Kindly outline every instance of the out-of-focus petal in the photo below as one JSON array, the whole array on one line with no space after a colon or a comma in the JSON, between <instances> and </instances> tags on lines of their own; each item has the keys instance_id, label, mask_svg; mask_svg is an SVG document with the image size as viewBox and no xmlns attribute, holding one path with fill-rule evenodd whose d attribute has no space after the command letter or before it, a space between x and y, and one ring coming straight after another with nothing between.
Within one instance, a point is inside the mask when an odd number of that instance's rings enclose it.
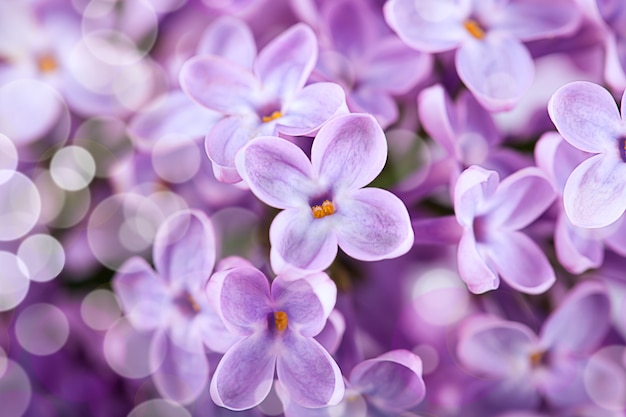
<instances>
[{"instance_id":1,"label":"out-of-focus petal","mask_svg":"<svg viewBox=\"0 0 626 417\"><path fill-rule=\"evenodd\" d=\"M256 94L260 88L259 82L249 70L224 58L216 56L197 56L185 62L180 73L180 84L184 92L201 105L213 110L226 114L239 114L253 111Z\"/></svg>"},{"instance_id":2,"label":"out-of-focus petal","mask_svg":"<svg viewBox=\"0 0 626 417\"><path fill-rule=\"evenodd\" d=\"M150 356L156 358L163 358L161 365L153 374L155 384L160 394L166 398L170 399L182 404L188 404L195 400L204 390L209 378L209 364L206 355L202 352L192 352L178 346L170 340L165 332L158 332L152 342Z\"/></svg>"},{"instance_id":3,"label":"out-of-focus petal","mask_svg":"<svg viewBox=\"0 0 626 417\"><path fill-rule=\"evenodd\" d=\"M498 288L500 280L493 268L488 265L486 259L480 254L486 252L479 249L479 245L476 241L472 231L466 231L461 238L458 246L457 261L460 277L467 285L469 290L474 293L478 294Z\"/></svg>"},{"instance_id":4,"label":"out-of-focus petal","mask_svg":"<svg viewBox=\"0 0 626 417\"><path fill-rule=\"evenodd\" d=\"M345 319L338 309L334 309L328 317L326 324L320 333L315 336L315 338L329 353L334 354L339 347L343 338L344 333L346 329L346 323Z\"/></svg>"},{"instance_id":5,"label":"out-of-focus petal","mask_svg":"<svg viewBox=\"0 0 626 417\"><path fill-rule=\"evenodd\" d=\"M350 374L350 381L353 387L366 396L368 400L378 407L384 410L401 412L412 408L421 402L425 396L425 386L422 376L422 363L420 358L407 350L394 350L386 353L376 358L367 360L354 367Z\"/></svg>"},{"instance_id":6,"label":"out-of-focus petal","mask_svg":"<svg viewBox=\"0 0 626 417\"><path fill-rule=\"evenodd\" d=\"M540 336L542 345L546 348L580 354L589 354L599 346L609 329L610 302L605 287L599 282L588 281L580 284L572 290L555 311L543 325Z\"/></svg>"},{"instance_id":7,"label":"out-of-focus petal","mask_svg":"<svg viewBox=\"0 0 626 417\"><path fill-rule=\"evenodd\" d=\"M347 98L347 103L351 112L356 113L369 113L373 115L382 128L386 128L398 119L398 106L395 100L388 94L383 91L369 88L365 86L352 91Z\"/></svg>"},{"instance_id":8,"label":"out-of-focus petal","mask_svg":"<svg viewBox=\"0 0 626 417\"><path fill-rule=\"evenodd\" d=\"M214 373L210 388L211 397L217 405L237 411L248 409L257 405L263 401L270 391L274 378L276 356L272 351L274 342L268 333L262 332L244 339L231 348L221 359Z\"/></svg>"},{"instance_id":9,"label":"out-of-focus petal","mask_svg":"<svg viewBox=\"0 0 626 417\"><path fill-rule=\"evenodd\" d=\"M610 93L602 87L593 83L584 81L577 81L565 85L555 92L548 104L548 112L554 124L565 140L578 149L592 153L615 152L617 148L617 139L623 131L620 116L615 101Z\"/></svg>"},{"instance_id":10,"label":"out-of-focus petal","mask_svg":"<svg viewBox=\"0 0 626 417\"><path fill-rule=\"evenodd\" d=\"M276 251L282 260L288 264L297 268L305 270L318 271L326 269L333 261L337 253L337 237L332 229L333 225L332 221L334 215L318 219L314 218L310 209L287 209L277 215L270 226L270 240L272 247L272 251ZM276 273L280 273L281 267L272 260L272 267Z\"/></svg>"},{"instance_id":11,"label":"out-of-focus petal","mask_svg":"<svg viewBox=\"0 0 626 417\"><path fill-rule=\"evenodd\" d=\"M250 188L256 197L270 206L282 209L293 207L309 207L309 199L315 191L315 185L312 179L312 170L310 161L299 147L283 139L276 137L260 137L249 143L236 156L236 166L241 177Z\"/></svg>"},{"instance_id":12,"label":"out-of-focus petal","mask_svg":"<svg viewBox=\"0 0 626 417\"><path fill-rule=\"evenodd\" d=\"M286 103L283 108L283 116L279 119L276 128L280 133L292 136L311 136L319 130L321 125L337 114L348 113L344 91L338 84L327 82L321 82L308 85L294 96L293 99Z\"/></svg>"},{"instance_id":13,"label":"out-of-focus petal","mask_svg":"<svg viewBox=\"0 0 626 417\"><path fill-rule=\"evenodd\" d=\"M379 22L376 22L369 4L352 0L338 0L325 3L322 9L323 19L332 42L333 49L350 59L361 59L371 46L375 43L377 31L375 25Z\"/></svg>"},{"instance_id":14,"label":"out-of-focus petal","mask_svg":"<svg viewBox=\"0 0 626 417\"><path fill-rule=\"evenodd\" d=\"M534 66L532 58L526 47L513 37L500 33L487 33L483 40L470 39L462 44L456 55L456 68L459 76L480 103L490 111L500 111L512 109L531 86L534 76Z\"/></svg>"},{"instance_id":15,"label":"out-of-focus petal","mask_svg":"<svg viewBox=\"0 0 626 417\"><path fill-rule=\"evenodd\" d=\"M221 316L227 328L234 333L244 336L250 335L257 330L267 328L267 315L271 313L269 284L264 274L253 267L242 266L218 272L212 276L206 288L207 297L217 313Z\"/></svg>"},{"instance_id":16,"label":"out-of-focus petal","mask_svg":"<svg viewBox=\"0 0 626 417\"><path fill-rule=\"evenodd\" d=\"M596 155L584 161L570 175L565 185L563 196L564 207L568 217L573 224L580 227L597 228L606 226L616 221L623 214L626 207L626 165L616 153L612 155Z\"/></svg>"},{"instance_id":17,"label":"out-of-focus petal","mask_svg":"<svg viewBox=\"0 0 626 417\"><path fill-rule=\"evenodd\" d=\"M282 341L283 348L278 358L276 366L278 378L292 400L302 406L314 408L337 404L343 398L345 387L340 369L330 355L316 340L298 335L293 332L286 332Z\"/></svg>"},{"instance_id":18,"label":"out-of-focus petal","mask_svg":"<svg viewBox=\"0 0 626 417\"><path fill-rule=\"evenodd\" d=\"M457 135L457 128L454 107L451 100L442 85L438 84L424 89L420 93L418 97L418 112L420 121L427 133L453 157L457 157L456 145Z\"/></svg>"},{"instance_id":19,"label":"out-of-focus petal","mask_svg":"<svg viewBox=\"0 0 626 417\"><path fill-rule=\"evenodd\" d=\"M221 16L212 23L203 34L199 42L197 49L197 55L217 55L236 63L246 68L252 69L253 62L257 54L256 45L253 34L245 22L236 18L229 16Z\"/></svg>"},{"instance_id":20,"label":"out-of-focus petal","mask_svg":"<svg viewBox=\"0 0 626 417\"><path fill-rule=\"evenodd\" d=\"M554 242L558 261L570 272L576 274L580 274L591 268L597 268L601 266L604 258L604 247L601 240L591 236L588 229L584 229L578 228L570 223L564 212L561 212L558 218L555 227Z\"/></svg>"},{"instance_id":21,"label":"out-of-focus petal","mask_svg":"<svg viewBox=\"0 0 626 417\"><path fill-rule=\"evenodd\" d=\"M336 191L345 190L355 190L365 186L375 179L382 170L385 164L387 155L387 143L383 130L373 117L367 114L348 114L334 118L322 127L312 145L311 158L314 172L324 184L330 186Z\"/></svg>"},{"instance_id":22,"label":"out-of-focus petal","mask_svg":"<svg viewBox=\"0 0 626 417\"><path fill-rule=\"evenodd\" d=\"M254 72L261 81L266 94L282 99L287 99L302 88L306 82L317 61L318 51L317 39L312 29L301 22L286 30L268 44L259 54L254 64Z\"/></svg>"},{"instance_id":23,"label":"out-of-focus petal","mask_svg":"<svg viewBox=\"0 0 626 417\"><path fill-rule=\"evenodd\" d=\"M336 286L326 273L322 272L308 275L294 281L280 275L272 282L272 294L275 304L275 309L287 313L290 328L303 336L312 337L321 332L331 311L334 307L337 294Z\"/></svg>"},{"instance_id":24,"label":"out-of-focus petal","mask_svg":"<svg viewBox=\"0 0 626 417\"><path fill-rule=\"evenodd\" d=\"M150 266L143 258L133 257L124 263L114 278L112 284L116 294L120 299L124 310L130 322L139 330L149 330L164 327L169 319L170 307L170 294L165 282L161 277L157 276Z\"/></svg>"},{"instance_id":25,"label":"out-of-focus petal","mask_svg":"<svg viewBox=\"0 0 626 417\"><path fill-rule=\"evenodd\" d=\"M155 239L153 255L156 270L177 289L199 290L206 282L212 273L216 256L216 247L215 234L212 223L204 213L197 210L184 210L175 213L166 219L159 229Z\"/></svg>"},{"instance_id":26,"label":"out-of-focus petal","mask_svg":"<svg viewBox=\"0 0 626 417\"><path fill-rule=\"evenodd\" d=\"M529 328L521 323L501 320L491 316L475 316L464 323L461 329L457 352L459 359L467 368L484 376L499 378L503 377L514 378L519 377L530 371L530 356L538 346L538 338Z\"/></svg>"},{"instance_id":27,"label":"out-of-focus petal","mask_svg":"<svg viewBox=\"0 0 626 417\"><path fill-rule=\"evenodd\" d=\"M339 246L352 258L369 261L393 258L399 256L407 252L413 245L414 236L406 206L398 197L386 190L375 188L365 188L355 191L341 200L337 199L337 206L335 214L335 228Z\"/></svg>"},{"instance_id":28,"label":"out-of-focus petal","mask_svg":"<svg viewBox=\"0 0 626 417\"><path fill-rule=\"evenodd\" d=\"M510 286L519 291L530 294L539 294L548 290L554 283L556 279L554 271L545 254L538 245L522 232L512 231L500 231L489 235L489 244L485 244L490 258L493 262L499 274Z\"/></svg>"}]
</instances>

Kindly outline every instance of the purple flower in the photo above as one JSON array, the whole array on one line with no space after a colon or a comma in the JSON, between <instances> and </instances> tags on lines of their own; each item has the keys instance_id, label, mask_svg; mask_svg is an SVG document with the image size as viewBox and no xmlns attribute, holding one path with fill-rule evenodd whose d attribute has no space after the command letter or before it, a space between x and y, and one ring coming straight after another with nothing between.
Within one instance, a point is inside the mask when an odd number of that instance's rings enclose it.
<instances>
[{"instance_id":1,"label":"purple flower","mask_svg":"<svg viewBox=\"0 0 626 417\"><path fill-rule=\"evenodd\" d=\"M371 261L397 257L407 252L413 244L413 234L407 209L397 197L388 191L376 188L363 188L381 172L386 160L387 145L383 131L371 115L361 114L349 114L334 118L321 128L313 143L310 162L301 149L290 143L275 137L259 138L243 148L237 157L236 164L241 176L256 196L268 205L284 210L276 216L270 228L271 258L273 270L279 272L287 265L306 270L323 270L333 262L337 252L337 245L352 258Z\"/></svg>"},{"instance_id":2,"label":"purple flower","mask_svg":"<svg viewBox=\"0 0 626 417\"><path fill-rule=\"evenodd\" d=\"M472 292L479 293L498 288L500 276L511 286L517 290L528 293L541 293L547 290L555 281L554 271L542 250L533 240L519 230L527 226L542 214L552 203L556 196L554 189L539 169L532 167L525 168L511 175L500 183L496 172L486 170L478 166L471 166L459 176L454 193L454 204L457 221L464 229L458 248L458 266L460 275Z\"/></svg>"},{"instance_id":3,"label":"purple flower","mask_svg":"<svg viewBox=\"0 0 626 417\"><path fill-rule=\"evenodd\" d=\"M237 151L254 137L279 134L289 136L312 135L333 115L347 111L343 89L339 85L331 83L316 83L304 87L317 60L317 41L311 29L303 24L298 24L284 32L272 41L247 65L214 55L198 56L188 61L181 70L180 79L182 88L191 98L207 108L220 112L225 116L207 135L205 145L208 156L212 160L217 179L226 182L239 182L240 178L235 168L234 162Z\"/></svg>"},{"instance_id":4,"label":"purple flower","mask_svg":"<svg viewBox=\"0 0 626 417\"><path fill-rule=\"evenodd\" d=\"M219 313L228 329L242 339L229 349L218 364L211 382L211 396L216 404L234 410L248 409L260 404L270 391L275 373L290 397L299 404L306 407L319 407L336 404L343 398L344 386L341 371L330 355L313 337L321 332L336 301L336 286L325 273L315 273L296 280L280 274L270 285L263 273L252 267L242 266L216 273L210 280L206 290L209 300Z\"/></svg>"},{"instance_id":5,"label":"purple flower","mask_svg":"<svg viewBox=\"0 0 626 417\"><path fill-rule=\"evenodd\" d=\"M460 78L483 106L492 111L511 109L531 85L535 73L532 57L522 42L569 34L577 28L580 20L580 13L574 1L558 0L547 3L541 0L509 1L485 0L425 0L421 1L405 0L389 0L384 7L385 17L388 23L409 46L421 51L434 53L456 49L456 68Z\"/></svg>"},{"instance_id":6,"label":"purple flower","mask_svg":"<svg viewBox=\"0 0 626 417\"><path fill-rule=\"evenodd\" d=\"M611 93L598 85L588 82L579 81L570 83L559 89L552 97L548 105L549 114L557 129L564 139L576 148L595 155L581 163L576 167L567 180L563 194L564 207L568 217L573 224L580 227L595 228L606 226L616 221L626 210L626 130L624 123L624 109L621 117ZM622 110L626 102L626 93L622 98Z\"/></svg>"},{"instance_id":7,"label":"purple flower","mask_svg":"<svg viewBox=\"0 0 626 417\"><path fill-rule=\"evenodd\" d=\"M201 212L193 210L183 210L169 217L158 230L153 249L153 256L156 272L142 258L136 257L129 259L114 277L113 286L122 303L129 320L139 330L154 331L150 355L155 368L160 364L153 376L158 390L166 397L186 404L199 396L208 381L209 365L204 352L204 345L217 352L224 352L238 339L231 336L203 294L204 286L213 270L215 262L215 236L210 220Z\"/></svg>"}]
</instances>

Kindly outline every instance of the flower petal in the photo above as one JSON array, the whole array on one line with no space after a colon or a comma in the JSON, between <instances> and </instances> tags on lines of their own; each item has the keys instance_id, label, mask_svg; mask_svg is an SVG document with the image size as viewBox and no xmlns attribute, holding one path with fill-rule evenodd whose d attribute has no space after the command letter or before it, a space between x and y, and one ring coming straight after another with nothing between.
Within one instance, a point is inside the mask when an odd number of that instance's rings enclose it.
<instances>
[{"instance_id":1,"label":"flower petal","mask_svg":"<svg viewBox=\"0 0 626 417\"><path fill-rule=\"evenodd\" d=\"M113 279L112 285L116 294L120 299L127 317L134 327L140 330L150 330L165 327L168 320L170 297L169 291L164 280L156 274L143 258L133 257L123 264Z\"/></svg>"},{"instance_id":2,"label":"flower petal","mask_svg":"<svg viewBox=\"0 0 626 417\"><path fill-rule=\"evenodd\" d=\"M456 55L456 67L459 77L482 105L492 112L512 109L531 86L534 76L534 66L532 58L526 47L514 38L498 32L490 32L483 40L470 39L462 44Z\"/></svg>"},{"instance_id":3,"label":"flower petal","mask_svg":"<svg viewBox=\"0 0 626 417\"><path fill-rule=\"evenodd\" d=\"M620 160L617 155L608 155L598 154L582 162L570 175L565 185L563 196L563 204L569 220L576 226L588 228L597 228L606 226L615 222L622 216L626 208L626 164Z\"/></svg>"},{"instance_id":4,"label":"flower petal","mask_svg":"<svg viewBox=\"0 0 626 417\"><path fill-rule=\"evenodd\" d=\"M385 164L387 155L387 142L382 129L371 115L365 114L349 114L335 117L322 127L312 145L311 158L314 172L325 185L332 186L334 190L355 190L365 186L375 179L382 170Z\"/></svg>"},{"instance_id":5,"label":"flower petal","mask_svg":"<svg viewBox=\"0 0 626 417\"><path fill-rule=\"evenodd\" d=\"M262 137L250 142L237 154L236 163L239 174L257 198L270 206L282 209L293 207L308 207L309 198L315 193L315 185L312 179L312 170L310 161L299 147L283 139L276 137Z\"/></svg>"},{"instance_id":6,"label":"flower petal","mask_svg":"<svg viewBox=\"0 0 626 417\"><path fill-rule=\"evenodd\" d=\"M198 44L197 51L197 55L217 55L236 63L246 68L252 69L253 62L257 54L256 45L253 34L245 22L236 18L229 16L221 16L213 21L203 34Z\"/></svg>"},{"instance_id":7,"label":"flower petal","mask_svg":"<svg viewBox=\"0 0 626 417\"><path fill-rule=\"evenodd\" d=\"M298 335L293 332L285 332L283 339L283 349L277 360L276 369L281 385L289 395L290 399L302 406L314 408L337 404L343 398L345 387L340 369L327 351L314 339Z\"/></svg>"},{"instance_id":8,"label":"flower petal","mask_svg":"<svg viewBox=\"0 0 626 417\"><path fill-rule=\"evenodd\" d=\"M599 153L607 151L615 152L617 139L620 135L620 115L615 101L610 93L602 87L593 83L584 81L577 81L565 85L555 92L548 104L548 112L554 124L565 140L575 147L586 152Z\"/></svg>"},{"instance_id":9,"label":"flower petal","mask_svg":"<svg viewBox=\"0 0 626 417\"><path fill-rule=\"evenodd\" d=\"M610 302L605 287L599 282L588 281L580 284L573 289L546 321L541 329L540 340L545 347L578 354L590 354L601 344L610 327L609 317L610 313Z\"/></svg>"},{"instance_id":10,"label":"flower petal","mask_svg":"<svg viewBox=\"0 0 626 417\"><path fill-rule=\"evenodd\" d=\"M354 367L350 374L350 381L353 387L361 393L367 396L368 400L381 409L388 411L402 412L412 408L421 402L425 396L425 386L422 376L422 361L418 356L406 350L394 350L372 359L367 360Z\"/></svg>"},{"instance_id":11,"label":"flower petal","mask_svg":"<svg viewBox=\"0 0 626 417\"><path fill-rule=\"evenodd\" d=\"M289 98L304 86L317 61L318 51L317 38L311 29L304 24L299 23L286 30L268 44L259 54L254 64L254 71L260 80L267 95L282 99Z\"/></svg>"},{"instance_id":12,"label":"flower petal","mask_svg":"<svg viewBox=\"0 0 626 417\"><path fill-rule=\"evenodd\" d=\"M558 260L569 272L576 274L580 274L591 268L597 268L601 266L604 258L604 246L601 240L591 236L588 229L579 228L571 224L564 212L561 212L556 222L554 238L554 243Z\"/></svg>"},{"instance_id":13,"label":"flower petal","mask_svg":"<svg viewBox=\"0 0 626 417\"><path fill-rule=\"evenodd\" d=\"M262 332L246 338L236 344L223 356L216 369L211 382L210 393L213 400L217 405L238 411L252 408L262 402L270 391L274 378L276 355L271 351L275 343L268 333Z\"/></svg>"},{"instance_id":14,"label":"flower petal","mask_svg":"<svg viewBox=\"0 0 626 417\"><path fill-rule=\"evenodd\" d=\"M479 166L471 166L460 174L455 185L454 196L454 204L455 214L459 223L466 228L473 226L474 219L477 215L482 214L481 210L486 200L490 198L496 190L499 182L499 175L494 171L487 170Z\"/></svg>"},{"instance_id":15,"label":"flower petal","mask_svg":"<svg viewBox=\"0 0 626 417\"><path fill-rule=\"evenodd\" d=\"M492 267L487 264L486 260L481 253L484 253L475 239L473 232L470 230L464 233L458 245L457 261L460 278L467 284L469 290L474 293L478 294L498 288L500 280Z\"/></svg>"},{"instance_id":16,"label":"flower petal","mask_svg":"<svg viewBox=\"0 0 626 417\"><path fill-rule=\"evenodd\" d=\"M315 336L315 338L329 353L334 354L337 350L342 342L343 336L346 330L346 320L339 310L333 309L327 319L326 324L320 333Z\"/></svg>"},{"instance_id":17,"label":"flower petal","mask_svg":"<svg viewBox=\"0 0 626 417\"><path fill-rule=\"evenodd\" d=\"M167 337L166 332L159 332L154 337L150 351L150 357L162 359L161 365L153 374L154 382L160 394L164 397L182 404L188 404L194 401L204 390L209 378L209 364L206 355L202 352L191 352L178 346Z\"/></svg>"},{"instance_id":18,"label":"flower petal","mask_svg":"<svg viewBox=\"0 0 626 417\"><path fill-rule=\"evenodd\" d=\"M206 288L206 293L210 303L222 318L226 327L234 333L244 336L250 335L256 330L265 328L267 324L267 316L272 310L270 306L270 290L268 281L264 274L254 267L242 266L218 272L212 276Z\"/></svg>"},{"instance_id":19,"label":"flower petal","mask_svg":"<svg viewBox=\"0 0 626 417\"><path fill-rule=\"evenodd\" d=\"M183 91L200 104L210 109L226 114L240 114L254 111L254 100L260 88L259 84L250 70L224 58L216 56L197 56L185 62L180 72L180 84Z\"/></svg>"},{"instance_id":20,"label":"flower petal","mask_svg":"<svg viewBox=\"0 0 626 417\"><path fill-rule=\"evenodd\" d=\"M335 226L339 246L350 256L356 259L370 261L393 258L403 255L412 247L414 239L413 231L407 209L400 199L390 192L386 190L375 188L364 188L353 192L348 196L336 199Z\"/></svg>"},{"instance_id":21,"label":"flower petal","mask_svg":"<svg viewBox=\"0 0 626 417\"><path fill-rule=\"evenodd\" d=\"M335 283L330 279L326 273L321 272L308 275L300 279L294 280L287 278L283 275L279 275L272 283L272 297L275 303L275 309L285 312L288 316L290 328L303 336L312 337L320 333L324 327L327 319L336 302L337 290Z\"/></svg>"},{"instance_id":22,"label":"flower petal","mask_svg":"<svg viewBox=\"0 0 626 417\"><path fill-rule=\"evenodd\" d=\"M554 283L556 279L554 271L545 254L537 244L522 232L502 230L489 234L488 241L485 245L489 257L493 262L499 274L510 286L519 291L530 294L539 294L548 290Z\"/></svg>"},{"instance_id":23,"label":"flower petal","mask_svg":"<svg viewBox=\"0 0 626 417\"><path fill-rule=\"evenodd\" d=\"M216 246L215 233L211 221L203 212L196 210L182 210L168 217L160 227L155 239L153 256L156 270L177 289L186 289L194 292L198 290L204 285L212 273L216 256Z\"/></svg>"},{"instance_id":24,"label":"flower petal","mask_svg":"<svg viewBox=\"0 0 626 417\"><path fill-rule=\"evenodd\" d=\"M324 270L332 263L337 253L337 238L332 229L332 216L315 220L309 208L303 210L299 209L288 209L278 214L274 219L270 227L270 242L273 250L280 259L272 259L272 267L275 273L279 273L283 270L285 265L281 265L282 262L300 269L314 271Z\"/></svg>"}]
</instances>

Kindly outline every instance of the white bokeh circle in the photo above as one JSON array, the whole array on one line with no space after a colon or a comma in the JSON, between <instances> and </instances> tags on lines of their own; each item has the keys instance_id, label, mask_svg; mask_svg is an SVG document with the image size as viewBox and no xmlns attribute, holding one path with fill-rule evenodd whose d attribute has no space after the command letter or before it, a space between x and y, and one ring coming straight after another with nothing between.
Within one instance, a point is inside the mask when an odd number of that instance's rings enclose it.
<instances>
[{"instance_id":1,"label":"white bokeh circle","mask_svg":"<svg viewBox=\"0 0 626 417\"><path fill-rule=\"evenodd\" d=\"M31 280L39 282L45 282L51 280L60 274L65 264L65 253L61 244L53 237L47 234L36 234L28 237L21 243L18 249L18 256L24 263L28 271Z\"/></svg>"},{"instance_id":2,"label":"white bokeh circle","mask_svg":"<svg viewBox=\"0 0 626 417\"><path fill-rule=\"evenodd\" d=\"M95 330L101 331L109 329L121 316L121 309L116 295L111 291L103 289L98 289L89 293L83 300L81 304L81 315L84 322L91 328Z\"/></svg>"},{"instance_id":3,"label":"white bokeh circle","mask_svg":"<svg viewBox=\"0 0 626 417\"><path fill-rule=\"evenodd\" d=\"M175 402L163 399L152 399L136 406L128 415L128 417L191 417L191 413L182 406Z\"/></svg>"},{"instance_id":4,"label":"white bokeh circle","mask_svg":"<svg viewBox=\"0 0 626 417\"><path fill-rule=\"evenodd\" d=\"M30 283L27 269L22 260L12 253L4 251L0 251L0 312L11 310L21 303L27 295Z\"/></svg>"},{"instance_id":5,"label":"white bokeh circle","mask_svg":"<svg viewBox=\"0 0 626 417\"><path fill-rule=\"evenodd\" d=\"M64 346L68 339L70 331L68 319L61 309L51 304L45 303L37 303L29 306L19 313L16 321L15 328L16 337L21 346L26 350L34 355L43 356L50 355L58 351Z\"/></svg>"},{"instance_id":6,"label":"white bokeh circle","mask_svg":"<svg viewBox=\"0 0 626 417\"><path fill-rule=\"evenodd\" d=\"M0 224L0 241L10 241L20 238L26 234L34 227L38 220L41 212L41 199L38 191L35 185L30 179L20 172L15 172L12 176L0 185ZM6 170L0 170L0 177L6 174Z\"/></svg>"},{"instance_id":7,"label":"white bokeh circle","mask_svg":"<svg viewBox=\"0 0 626 417\"><path fill-rule=\"evenodd\" d=\"M94 159L88 151L78 146L67 146L57 151L52 158L50 165L50 173L53 180L59 187L67 191L78 191L88 186L95 176L96 168L96 164Z\"/></svg>"},{"instance_id":8,"label":"white bokeh circle","mask_svg":"<svg viewBox=\"0 0 626 417\"><path fill-rule=\"evenodd\" d=\"M19 364L9 359L7 361L5 373L0 378L0 408L2 417L21 417L26 411L30 403L32 394L32 390L30 381L26 373Z\"/></svg>"}]
</instances>

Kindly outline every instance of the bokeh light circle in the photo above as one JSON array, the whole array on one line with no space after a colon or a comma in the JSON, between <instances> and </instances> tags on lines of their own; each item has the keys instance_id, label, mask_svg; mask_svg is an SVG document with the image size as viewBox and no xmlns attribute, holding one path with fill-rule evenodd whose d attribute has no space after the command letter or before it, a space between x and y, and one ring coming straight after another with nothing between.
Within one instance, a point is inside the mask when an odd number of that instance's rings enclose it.
<instances>
[{"instance_id":1,"label":"bokeh light circle","mask_svg":"<svg viewBox=\"0 0 626 417\"><path fill-rule=\"evenodd\" d=\"M96 170L96 164L94 159L88 151L78 146L67 146L57 151L52 158L50 165L50 171L52 178L57 185L61 188L68 191L76 191L87 187L94 177Z\"/></svg>"},{"instance_id":2,"label":"bokeh light circle","mask_svg":"<svg viewBox=\"0 0 626 417\"><path fill-rule=\"evenodd\" d=\"M20 304L25 298L29 288L30 282L27 269L22 260L12 253L0 250L0 312L10 310Z\"/></svg>"},{"instance_id":3,"label":"bokeh light circle","mask_svg":"<svg viewBox=\"0 0 626 417\"><path fill-rule=\"evenodd\" d=\"M51 304L43 303L37 303L29 306L18 314L15 326L15 332L18 341L23 348L34 355L43 356L50 355L58 351L64 346L68 339L70 331L68 319L61 309Z\"/></svg>"},{"instance_id":4,"label":"bokeh light circle","mask_svg":"<svg viewBox=\"0 0 626 417\"><path fill-rule=\"evenodd\" d=\"M41 199L38 190L32 181L20 172L15 172L12 176L0 185L0 224L0 241L8 241L17 239L23 236L27 233L34 227L38 220L41 212ZM7 170L0 170L0 177L7 174Z\"/></svg>"},{"instance_id":5,"label":"bokeh light circle","mask_svg":"<svg viewBox=\"0 0 626 417\"><path fill-rule=\"evenodd\" d=\"M28 376L19 364L11 360L8 360L5 372L0 378L0 408L2 417L21 417L27 409L31 400L32 392L31 384Z\"/></svg>"},{"instance_id":6,"label":"bokeh light circle","mask_svg":"<svg viewBox=\"0 0 626 417\"><path fill-rule=\"evenodd\" d=\"M103 347L105 359L111 368L120 375L127 378L142 378L150 375L159 367L161 363L153 363L147 352L149 353L152 342L153 332L140 332L133 328L126 318L119 318L108 330L105 336Z\"/></svg>"},{"instance_id":7,"label":"bokeh light circle","mask_svg":"<svg viewBox=\"0 0 626 417\"><path fill-rule=\"evenodd\" d=\"M626 369L623 362L626 352L626 348L623 346L614 345L605 347L593 354L589 359L584 369L583 378L586 392L594 404L604 409L612 411L622 411L626 410Z\"/></svg>"},{"instance_id":8,"label":"bokeh light circle","mask_svg":"<svg viewBox=\"0 0 626 417\"><path fill-rule=\"evenodd\" d=\"M18 249L18 256L24 263L28 271L31 280L39 282L45 282L50 280L59 275L63 268L65 263L65 253L61 244L52 236L45 234L38 234L27 237L20 245Z\"/></svg>"},{"instance_id":9,"label":"bokeh light circle","mask_svg":"<svg viewBox=\"0 0 626 417\"><path fill-rule=\"evenodd\" d=\"M81 304L81 316L84 322L92 329L101 331L109 329L121 316L121 310L117 298L113 292L103 289L98 289L89 293L83 300Z\"/></svg>"},{"instance_id":10,"label":"bokeh light circle","mask_svg":"<svg viewBox=\"0 0 626 417\"><path fill-rule=\"evenodd\" d=\"M18 153L16 148L12 141L6 136L0 133L0 173L3 173L0 176L0 184L10 178L17 167L19 161L18 157Z\"/></svg>"},{"instance_id":11,"label":"bokeh light circle","mask_svg":"<svg viewBox=\"0 0 626 417\"><path fill-rule=\"evenodd\" d=\"M453 324L465 316L468 310L470 301L470 296L466 287L459 277L457 272L446 268L432 268L421 274L414 284L412 290L412 295L414 310L425 322L435 325L446 325Z\"/></svg>"},{"instance_id":12,"label":"bokeh light circle","mask_svg":"<svg viewBox=\"0 0 626 417\"><path fill-rule=\"evenodd\" d=\"M172 145L172 137L164 137L158 141L153 148L151 154L152 166L159 177L168 182L176 184L186 182L195 176L199 170L201 165L203 155L198 150L197 145L193 142L181 137L179 145Z\"/></svg>"},{"instance_id":13,"label":"bokeh light circle","mask_svg":"<svg viewBox=\"0 0 626 417\"><path fill-rule=\"evenodd\" d=\"M128 417L191 417L191 413L183 407L175 402L163 399L154 399L142 403L136 406L128 415Z\"/></svg>"}]
</instances>

